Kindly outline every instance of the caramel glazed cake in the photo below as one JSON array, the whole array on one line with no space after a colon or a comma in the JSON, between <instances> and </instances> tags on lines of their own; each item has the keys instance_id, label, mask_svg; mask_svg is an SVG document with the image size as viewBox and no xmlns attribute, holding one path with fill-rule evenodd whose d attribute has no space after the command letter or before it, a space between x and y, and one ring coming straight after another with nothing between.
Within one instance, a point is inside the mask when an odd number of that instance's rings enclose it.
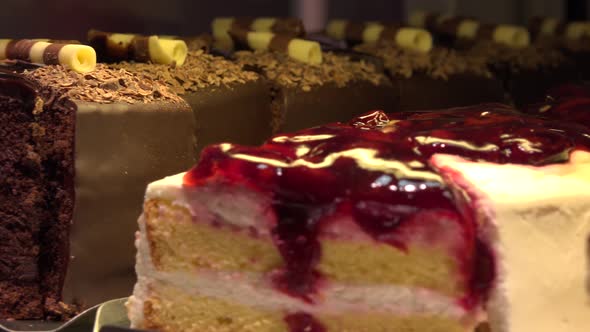
<instances>
[{"instance_id":1,"label":"caramel glazed cake","mask_svg":"<svg viewBox=\"0 0 590 332\"><path fill-rule=\"evenodd\" d=\"M319 332L327 331L472 332L480 323L495 332L581 332L590 330L590 309L586 288L586 239L590 231L589 194L589 129L575 124L521 114L502 104L486 104L434 112L412 112L387 115L377 110L345 124L339 123L274 137L259 148L220 143L204 150L199 163L189 171L149 184L136 238L138 282L128 303L128 314L133 327L162 331L264 331Z\"/></svg>"}]
</instances>

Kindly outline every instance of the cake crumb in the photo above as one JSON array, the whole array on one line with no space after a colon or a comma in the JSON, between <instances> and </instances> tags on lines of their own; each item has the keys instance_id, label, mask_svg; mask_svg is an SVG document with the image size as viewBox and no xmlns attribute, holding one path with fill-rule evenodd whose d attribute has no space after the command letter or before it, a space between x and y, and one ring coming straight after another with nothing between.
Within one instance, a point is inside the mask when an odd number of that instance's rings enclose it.
<instances>
[{"instance_id":1,"label":"cake crumb","mask_svg":"<svg viewBox=\"0 0 590 332\"><path fill-rule=\"evenodd\" d=\"M35 103L34 108L32 112L35 115L37 115L43 112L44 103L42 99L38 96L36 96L35 99Z\"/></svg>"}]
</instances>

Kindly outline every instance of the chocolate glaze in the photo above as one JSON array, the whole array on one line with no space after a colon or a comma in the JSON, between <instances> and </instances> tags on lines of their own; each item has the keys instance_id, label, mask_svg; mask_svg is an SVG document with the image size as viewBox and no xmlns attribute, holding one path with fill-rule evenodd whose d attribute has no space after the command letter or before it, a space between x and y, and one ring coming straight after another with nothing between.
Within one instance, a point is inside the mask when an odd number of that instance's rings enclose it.
<instances>
[{"instance_id":1,"label":"chocolate glaze","mask_svg":"<svg viewBox=\"0 0 590 332\"><path fill-rule=\"evenodd\" d=\"M212 86L193 92L188 93L182 96L193 110L195 118L195 135L197 139L197 151L211 144L230 141L242 144L260 144L271 136L271 99L267 84L264 80L260 80L243 83L236 83L229 86Z\"/></svg>"},{"instance_id":2,"label":"chocolate glaze","mask_svg":"<svg viewBox=\"0 0 590 332\"><path fill-rule=\"evenodd\" d=\"M447 79L434 78L424 74L415 74L408 78L402 77L401 78L393 77L392 81L399 91L400 101L400 109L404 111L412 110L440 109L444 108L465 106L488 102L504 102L506 99L501 81L491 77L480 76L473 74L465 73L467 74L456 74L452 75Z\"/></svg>"},{"instance_id":3,"label":"chocolate glaze","mask_svg":"<svg viewBox=\"0 0 590 332\"><path fill-rule=\"evenodd\" d=\"M129 296L136 279L134 268L135 259L134 236L137 226L137 219L140 214L146 185L152 181L187 169L195 162L194 125L194 116L186 104L151 103L147 104L103 104L76 102L77 113L76 122L76 155L75 159L76 175L75 183L76 197L72 231L70 237L72 258L65 285L64 299L90 306L115 298Z\"/></svg>"},{"instance_id":4,"label":"chocolate glaze","mask_svg":"<svg viewBox=\"0 0 590 332\"><path fill-rule=\"evenodd\" d=\"M387 81L377 86L365 81L349 82L345 87L338 87L332 84L312 87L311 91L304 91L300 88L279 88L273 100L273 112L275 116L273 128L278 132L284 132L293 131L337 121L346 121L365 112L369 109L381 109L393 112L398 110L398 94L394 87Z\"/></svg>"},{"instance_id":5,"label":"chocolate glaze","mask_svg":"<svg viewBox=\"0 0 590 332\"><path fill-rule=\"evenodd\" d=\"M527 105L537 103L544 100L547 95L547 92L554 88L567 82L573 82L577 81L577 75L576 70L569 61L562 64L555 67L544 67L537 69L529 69L511 70L501 65L495 67L496 75L503 80L505 88L515 105L519 108L526 107Z\"/></svg>"},{"instance_id":6,"label":"chocolate glaze","mask_svg":"<svg viewBox=\"0 0 590 332\"><path fill-rule=\"evenodd\" d=\"M277 220L272 237L284 260L284 266L273 273L274 286L288 295L313 303L321 293L321 276L315 267L322 253L317 236L326 222L339 215L352 216L361 229L376 240L405 250L407 239L404 235L415 226L441 220L462 229L464 248L455 253L462 266L465 292L461 303L470 308L481 303L486 298L495 276L493 253L487 245L478 239L474 211L468 196L453 193L445 181L429 163L429 158L436 153L454 154L473 160L484 160L497 163L513 163L538 166L568 161L570 152L577 148L586 149L590 147L588 129L565 123L523 115L502 104L485 104L434 112L408 112L389 115L376 111L355 119L348 124L338 123L274 137L259 148L225 144L209 147L203 151L200 162L184 176L184 185L190 187L218 181L231 185L246 186L270 197ZM289 326L298 326L308 319L304 313L294 320Z\"/></svg>"}]
</instances>

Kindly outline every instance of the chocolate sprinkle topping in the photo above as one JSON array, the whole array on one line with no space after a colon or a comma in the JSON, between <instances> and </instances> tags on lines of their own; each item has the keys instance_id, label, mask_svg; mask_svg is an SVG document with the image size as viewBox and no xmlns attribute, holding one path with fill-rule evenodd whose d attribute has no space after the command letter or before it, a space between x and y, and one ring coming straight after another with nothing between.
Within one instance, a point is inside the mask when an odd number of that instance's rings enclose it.
<instances>
[{"instance_id":1,"label":"chocolate sprinkle topping","mask_svg":"<svg viewBox=\"0 0 590 332\"><path fill-rule=\"evenodd\" d=\"M358 61L351 61L348 56L338 55L328 52L323 52L323 62L319 65L313 65L307 64L291 59L287 55L276 52L258 51L254 52L248 51L240 51L235 53L236 58L236 62L245 68L253 68L260 71L269 79L284 87L298 87L305 91L309 91L314 86L319 86L331 83L339 87L343 87L348 83L354 81L368 81L377 86L386 80L385 76L372 64L364 60Z\"/></svg>"},{"instance_id":2,"label":"chocolate sprinkle topping","mask_svg":"<svg viewBox=\"0 0 590 332\"><path fill-rule=\"evenodd\" d=\"M427 53L422 53L406 50L389 43L385 43L378 45L371 45L365 44L357 46L355 50L377 56L383 59L385 66L392 76L403 77L407 78L412 77L414 73L422 73L438 79L447 79L454 74L463 74L467 73L474 74L478 76L489 77L492 75L483 59L465 56L454 50L443 48L435 48Z\"/></svg>"},{"instance_id":3,"label":"chocolate sprinkle topping","mask_svg":"<svg viewBox=\"0 0 590 332\"><path fill-rule=\"evenodd\" d=\"M166 65L123 62L109 66L113 68L123 69L146 76L155 81L159 81L164 83L174 92L180 95L206 88L212 86L227 86L237 83L244 83L257 80L260 77L255 73L242 70L238 65L221 57L206 54L201 50L190 52L185 62L182 67L176 67L172 65Z\"/></svg>"},{"instance_id":4,"label":"chocolate sprinkle topping","mask_svg":"<svg viewBox=\"0 0 590 332\"><path fill-rule=\"evenodd\" d=\"M565 56L557 50L537 45L533 45L520 49L515 49L499 44L487 41L483 41L476 44L468 53L474 57L479 57L491 65L508 65L514 71L521 69L539 69L543 67L555 68L562 64L565 60Z\"/></svg>"},{"instance_id":5,"label":"chocolate sprinkle topping","mask_svg":"<svg viewBox=\"0 0 590 332\"><path fill-rule=\"evenodd\" d=\"M37 69L24 71L24 75L39 82L43 85L54 87L60 95L60 98L69 98L73 100L106 104L116 102L133 103L146 103L159 101L177 103L184 103L182 99L173 93L163 84L141 75L134 74L123 69L112 69L103 64L97 64L96 69L89 73L84 74L75 72L58 65L41 67Z\"/></svg>"}]
</instances>

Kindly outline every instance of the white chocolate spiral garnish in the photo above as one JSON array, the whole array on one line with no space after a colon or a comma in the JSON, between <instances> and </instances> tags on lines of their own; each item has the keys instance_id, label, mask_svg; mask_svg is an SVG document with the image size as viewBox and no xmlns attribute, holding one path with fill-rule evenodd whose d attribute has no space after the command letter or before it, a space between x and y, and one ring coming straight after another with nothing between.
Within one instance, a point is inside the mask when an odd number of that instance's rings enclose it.
<instances>
[{"instance_id":1,"label":"white chocolate spiral garnish","mask_svg":"<svg viewBox=\"0 0 590 332\"><path fill-rule=\"evenodd\" d=\"M290 57L298 61L314 65L322 64L322 53L320 45L318 42L295 38L283 35L276 34L269 32L260 32L246 31L242 29L232 29L230 34L238 42L246 46L251 49L260 51L267 50L285 53Z\"/></svg>"},{"instance_id":2,"label":"white chocolate spiral garnish","mask_svg":"<svg viewBox=\"0 0 590 332\"><path fill-rule=\"evenodd\" d=\"M380 42L389 40L395 43L402 48L425 53L430 51L433 46L433 41L432 36L428 31L418 28L391 26L385 25L378 22L355 23L344 20L331 20L326 29L326 33L331 37L338 40L346 40L352 43L360 43L375 44Z\"/></svg>"},{"instance_id":3,"label":"white chocolate spiral garnish","mask_svg":"<svg viewBox=\"0 0 590 332\"><path fill-rule=\"evenodd\" d=\"M185 62L188 52L188 48L185 41L178 39L171 39L168 37L161 38L158 36L145 36L134 34L111 33L94 30L90 30L88 34L89 41L105 59L109 61L132 60L140 62L150 62L158 64L175 64L180 66Z\"/></svg>"},{"instance_id":4,"label":"white chocolate spiral garnish","mask_svg":"<svg viewBox=\"0 0 590 332\"><path fill-rule=\"evenodd\" d=\"M168 64L175 63L179 66L183 65L186 59L188 52L187 44L182 40L174 39L163 39L156 36L151 36L149 39L149 48L150 60L155 63L164 64Z\"/></svg>"},{"instance_id":5,"label":"white chocolate spiral garnish","mask_svg":"<svg viewBox=\"0 0 590 332\"><path fill-rule=\"evenodd\" d=\"M572 22L567 24L565 31L565 36L567 39L576 40L581 38L585 36L590 36L590 23L588 22Z\"/></svg>"},{"instance_id":6,"label":"white chocolate spiral garnish","mask_svg":"<svg viewBox=\"0 0 590 332\"><path fill-rule=\"evenodd\" d=\"M229 32L233 29L243 29L248 31L265 32L270 32L284 34L296 37L301 36L305 33L302 21L298 19L292 18L262 17L255 18L241 17L219 17L212 20L212 29L214 40L214 46L219 49L227 51L233 50L235 46Z\"/></svg>"},{"instance_id":7,"label":"white chocolate spiral garnish","mask_svg":"<svg viewBox=\"0 0 590 332\"><path fill-rule=\"evenodd\" d=\"M475 39L477 35L478 30L481 24L477 21L472 19L466 19L458 23L456 34L457 34L457 37L465 39Z\"/></svg>"},{"instance_id":8,"label":"white chocolate spiral garnish","mask_svg":"<svg viewBox=\"0 0 590 332\"><path fill-rule=\"evenodd\" d=\"M499 25L494 29L493 36L493 40L498 43L506 45L510 47L517 48L522 48L530 45L530 37L529 33L525 28L517 26L507 25Z\"/></svg>"},{"instance_id":9,"label":"white chocolate spiral garnish","mask_svg":"<svg viewBox=\"0 0 590 332\"><path fill-rule=\"evenodd\" d=\"M414 11L409 15L408 20L408 24L413 27L421 28L425 28L426 26L426 21L429 14L428 12L424 11Z\"/></svg>"},{"instance_id":10,"label":"white chocolate spiral garnish","mask_svg":"<svg viewBox=\"0 0 590 332\"><path fill-rule=\"evenodd\" d=\"M0 60L9 59L28 61L32 63L52 65L61 65L74 71L84 73L94 70L96 66L96 52L92 47L78 44L67 44L51 43L43 41L28 40L26 39L20 40L0 39Z\"/></svg>"},{"instance_id":11,"label":"white chocolate spiral garnish","mask_svg":"<svg viewBox=\"0 0 590 332\"><path fill-rule=\"evenodd\" d=\"M433 45L433 40L431 34L427 31L423 29L411 28L400 28L396 35L396 43L401 47L407 49L424 53L428 52L432 49Z\"/></svg>"},{"instance_id":12,"label":"white chocolate spiral garnish","mask_svg":"<svg viewBox=\"0 0 590 332\"><path fill-rule=\"evenodd\" d=\"M346 37L346 28L348 24L348 21L339 19L335 19L329 21L326 28L326 34L330 37L339 40L344 40Z\"/></svg>"}]
</instances>

